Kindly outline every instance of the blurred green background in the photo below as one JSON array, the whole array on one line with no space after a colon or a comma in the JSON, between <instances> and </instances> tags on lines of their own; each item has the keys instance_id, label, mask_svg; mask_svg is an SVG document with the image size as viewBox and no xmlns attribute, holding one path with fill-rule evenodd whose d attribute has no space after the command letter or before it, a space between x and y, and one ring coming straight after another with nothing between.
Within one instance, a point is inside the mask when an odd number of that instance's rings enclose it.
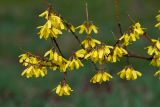
<instances>
[{"instance_id":1,"label":"blurred green background","mask_svg":"<svg viewBox=\"0 0 160 107\"><path fill-rule=\"evenodd\" d=\"M144 60L130 59L135 68L143 73L142 77L135 81L123 81L115 74L125 66L125 59L115 64L106 64L106 70L109 71L115 77L111 82L100 85L93 85L89 83L89 79L93 76L95 72L93 66L88 62L84 62L85 66L84 68L75 71L68 74L68 80L74 91L70 97L59 97L50 91L62 80L60 72L49 72L49 75L44 78L34 79L27 79L19 75L24 69L18 62L18 56L23 53L20 48L33 52L33 53L43 55L45 51L49 50L51 48L51 44L49 40L48 41L40 40L37 35L37 31L36 27L43 24L44 21L37 16L47 8L43 0L0 0L0 107L160 107L160 81L156 78L152 77L156 69L148 64L150 63ZM159 0L120 0L120 14L123 31L126 31L128 27L131 23L126 14L130 14L134 20L139 21L150 35L154 38L158 38L160 33L154 26L156 22L155 17L158 11L160 2ZM115 11L114 0L87 0L89 8L89 18L98 26L100 31L98 35L93 37L113 45L115 42L111 32L114 32L117 36L119 34L115 18ZM85 5L83 0L50 0L56 10L67 20L77 26L84 22L85 17L84 10ZM69 56L71 53L80 48L72 35L68 33L64 33L58 40L62 49L66 56ZM131 46L128 49L146 56L144 48L149 45L145 39L141 39ZM79 38L84 38L84 35L80 35Z\"/></svg>"}]
</instances>

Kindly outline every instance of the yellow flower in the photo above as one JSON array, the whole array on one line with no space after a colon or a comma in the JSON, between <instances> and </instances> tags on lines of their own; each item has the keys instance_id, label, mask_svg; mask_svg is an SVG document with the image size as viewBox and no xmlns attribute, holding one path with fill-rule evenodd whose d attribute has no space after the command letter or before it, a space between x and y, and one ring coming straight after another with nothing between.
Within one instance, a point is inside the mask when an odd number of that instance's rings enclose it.
<instances>
[{"instance_id":1,"label":"yellow flower","mask_svg":"<svg viewBox=\"0 0 160 107\"><path fill-rule=\"evenodd\" d=\"M119 58L124 57L122 56L128 54L128 53L125 49L120 46L114 46L116 47L112 50L111 54L108 55L107 60L107 61L111 62L115 62L119 61Z\"/></svg>"},{"instance_id":2,"label":"yellow flower","mask_svg":"<svg viewBox=\"0 0 160 107\"><path fill-rule=\"evenodd\" d=\"M156 19L159 23L160 21L160 15L159 13L156 17ZM159 12L160 14L160 9Z\"/></svg>"},{"instance_id":3,"label":"yellow flower","mask_svg":"<svg viewBox=\"0 0 160 107\"><path fill-rule=\"evenodd\" d=\"M40 28L40 32L38 34L40 35L40 39L45 38L46 40L50 37L54 37L57 38L59 34L63 34L62 33L61 29L55 28L53 27L50 20L48 20L45 25L41 26L38 27L39 30Z\"/></svg>"},{"instance_id":4,"label":"yellow flower","mask_svg":"<svg viewBox=\"0 0 160 107\"><path fill-rule=\"evenodd\" d=\"M25 61L23 60L25 60L30 56L27 54L23 54L19 55L20 60L19 58L19 61L21 63Z\"/></svg>"},{"instance_id":5,"label":"yellow flower","mask_svg":"<svg viewBox=\"0 0 160 107\"><path fill-rule=\"evenodd\" d=\"M81 44L82 44L85 49L90 48L94 48L97 44L101 44L101 42L95 39L89 38L85 39L84 42L83 40Z\"/></svg>"},{"instance_id":6,"label":"yellow flower","mask_svg":"<svg viewBox=\"0 0 160 107\"><path fill-rule=\"evenodd\" d=\"M85 31L88 35L89 34L87 26L84 24L83 24L79 26L75 29L80 29L79 33L81 34Z\"/></svg>"},{"instance_id":7,"label":"yellow flower","mask_svg":"<svg viewBox=\"0 0 160 107\"><path fill-rule=\"evenodd\" d=\"M152 39L152 43L154 43L152 45L147 47L148 51L147 53L151 56L152 56L151 65L158 67L160 67L160 41L155 39Z\"/></svg>"},{"instance_id":8,"label":"yellow flower","mask_svg":"<svg viewBox=\"0 0 160 107\"><path fill-rule=\"evenodd\" d=\"M52 13L51 14L49 21L50 20L51 21L53 28L57 28L57 29L61 30L65 29L65 25L63 24L63 20L58 16Z\"/></svg>"},{"instance_id":9,"label":"yellow flower","mask_svg":"<svg viewBox=\"0 0 160 107\"><path fill-rule=\"evenodd\" d=\"M71 32L75 32L75 28L72 24L68 24L68 28L69 26L68 31Z\"/></svg>"},{"instance_id":10,"label":"yellow flower","mask_svg":"<svg viewBox=\"0 0 160 107\"><path fill-rule=\"evenodd\" d=\"M89 52L85 57L85 59L91 59L94 63L99 62L101 64L106 60L108 55L109 55L111 51L110 50L114 48L112 46L108 46L103 44L101 45L97 45L97 47L96 47Z\"/></svg>"},{"instance_id":11,"label":"yellow flower","mask_svg":"<svg viewBox=\"0 0 160 107\"><path fill-rule=\"evenodd\" d=\"M98 32L97 28L98 29L92 22L89 27L89 34L91 34L92 30L96 35Z\"/></svg>"},{"instance_id":12,"label":"yellow flower","mask_svg":"<svg viewBox=\"0 0 160 107\"><path fill-rule=\"evenodd\" d=\"M154 55L151 61L151 65L158 67L160 67L160 55Z\"/></svg>"},{"instance_id":13,"label":"yellow flower","mask_svg":"<svg viewBox=\"0 0 160 107\"><path fill-rule=\"evenodd\" d=\"M78 58L84 58L87 52L86 50L82 49L78 50L76 53L75 51L75 56Z\"/></svg>"},{"instance_id":14,"label":"yellow flower","mask_svg":"<svg viewBox=\"0 0 160 107\"><path fill-rule=\"evenodd\" d=\"M84 66L81 61L77 58L70 58L72 59L68 61L66 66L70 68L70 70L79 69L79 68Z\"/></svg>"},{"instance_id":15,"label":"yellow flower","mask_svg":"<svg viewBox=\"0 0 160 107\"><path fill-rule=\"evenodd\" d=\"M45 10L44 12L39 15L39 17L45 17L45 19L48 19L49 15L49 14L48 10Z\"/></svg>"},{"instance_id":16,"label":"yellow flower","mask_svg":"<svg viewBox=\"0 0 160 107\"><path fill-rule=\"evenodd\" d=\"M136 80L137 78L142 76L142 75L139 71L133 70L135 69L131 66L126 66L124 69L117 73L118 76L119 74L120 78L128 80Z\"/></svg>"},{"instance_id":17,"label":"yellow flower","mask_svg":"<svg viewBox=\"0 0 160 107\"><path fill-rule=\"evenodd\" d=\"M140 38L141 37L139 36L144 34L143 27L142 29L140 23L136 23L136 24L132 26L132 29L130 29L129 33L126 33L119 39L122 43L122 45L127 46L130 44L131 44L136 41L136 40Z\"/></svg>"},{"instance_id":18,"label":"yellow flower","mask_svg":"<svg viewBox=\"0 0 160 107\"><path fill-rule=\"evenodd\" d=\"M124 46L128 46L128 45L133 43L134 42L138 39L139 39L139 35L132 33L128 34L124 34L119 40L123 43L120 43Z\"/></svg>"},{"instance_id":19,"label":"yellow flower","mask_svg":"<svg viewBox=\"0 0 160 107\"><path fill-rule=\"evenodd\" d=\"M30 64L34 64L35 65L39 63L40 62L36 57L30 56L30 55L26 53L27 54L23 54L19 56L20 60L19 58L19 62L23 64L24 66L28 66Z\"/></svg>"},{"instance_id":20,"label":"yellow flower","mask_svg":"<svg viewBox=\"0 0 160 107\"><path fill-rule=\"evenodd\" d=\"M40 26L37 28L40 29L40 32L38 33L40 37L40 39L45 38L47 40L49 36L51 33L51 23L52 22L48 21L44 24L46 25Z\"/></svg>"},{"instance_id":21,"label":"yellow flower","mask_svg":"<svg viewBox=\"0 0 160 107\"><path fill-rule=\"evenodd\" d=\"M139 39L139 35L143 35L144 33L143 29L140 24L141 23L135 23L137 24L133 25L133 30L134 34L138 36Z\"/></svg>"},{"instance_id":22,"label":"yellow flower","mask_svg":"<svg viewBox=\"0 0 160 107\"><path fill-rule=\"evenodd\" d=\"M62 34L62 30L66 28L65 27L61 18L53 13L50 13L49 15L48 11L46 11L39 15L41 17L45 17L47 20L47 21L43 26L39 26L38 29L40 29L39 33L38 33L40 37L40 39L45 38L46 40L50 37L54 37L57 38L58 36L58 35Z\"/></svg>"},{"instance_id":23,"label":"yellow flower","mask_svg":"<svg viewBox=\"0 0 160 107\"><path fill-rule=\"evenodd\" d=\"M159 13L156 17L157 22L158 23L154 26L160 29L160 15ZM160 12L160 11L159 10L159 12Z\"/></svg>"},{"instance_id":24,"label":"yellow flower","mask_svg":"<svg viewBox=\"0 0 160 107\"><path fill-rule=\"evenodd\" d=\"M97 83L101 84L103 82L110 81L111 78L113 78L110 74L102 70L98 71L98 73L94 75L92 79L89 81L93 83Z\"/></svg>"},{"instance_id":25,"label":"yellow flower","mask_svg":"<svg viewBox=\"0 0 160 107\"><path fill-rule=\"evenodd\" d=\"M23 65L27 67L21 74L21 76L26 76L27 78L36 77L36 78L41 77L45 77L43 76L47 75L47 68L45 67L50 66L52 65L50 63L39 59L35 56L34 56L29 53L25 53L27 54L23 54L18 57L20 57L19 62L23 64ZM53 66L56 67L56 65Z\"/></svg>"},{"instance_id":26,"label":"yellow flower","mask_svg":"<svg viewBox=\"0 0 160 107\"><path fill-rule=\"evenodd\" d=\"M49 60L53 60L57 61L59 56L57 52L55 50L54 53L52 49L51 49L45 53L44 57L45 57L49 56Z\"/></svg>"},{"instance_id":27,"label":"yellow flower","mask_svg":"<svg viewBox=\"0 0 160 107\"><path fill-rule=\"evenodd\" d=\"M55 91L58 96L70 96L70 93L73 91L69 85L65 83L60 83L56 88L51 91Z\"/></svg>"},{"instance_id":28,"label":"yellow flower","mask_svg":"<svg viewBox=\"0 0 160 107\"><path fill-rule=\"evenodd\" d=\"M160 68L154 75L155 77L159 77L160 79Z\"/></svg>"},{"instance_id":29,"label":"yellow flower","mask_svg":"<svg viewBox=\"0 0 160 107\"><path fill-rule=\"evenodd\" d=\"M64 60L66 61L61 62L63 63L59 65L59 68L61 72L66 72L66 71L68 67L67 62L69 61Z\"/></svg>"},{"instance_id":30,"label":"yellow flower","mask_svg":"<svg viewBox=\"0 0 160 107\"><path fill-rule=\"evenodd\" d=\"M91 35L92 31L97 34L98 32L97 28L98 29L91 21L90 23L89 21L88 26L86 21L85 23L84 21L84 23L76 28L76 29L80 29L79 32L81 34L84 32L89 35L90 33Z\"/></svg>"},{"instance_id":31,"label":"yellow flower","mask_svg":"<svg viewBox=\"0 0 160 107\"><path fill-rule=\"evenodd\" d=\"M160 22L156 24L155 27L159 28L160 30Z\"/></svg>"},{"instance_id":32,"label":"yellow flower","mask_svg":"<svg viewBox=\"0 0 160 107\"><path fill-rule=\"evenodd\" d=\"M39 77L45 77L43 76L47 75L47 68L45 67L31 66L30 66L24 70L21 74L21 76L25 76L24 75L28 78L34 77L38 78Z\"/></svg>"},{"instance_id":33,"label":"yellow flower","mask_svg":"<svg viewBox=\"0 0 160 107\"><path fill-rule=\"evenodd\" d=\"M152 39L153 45L152 46L148 46L147 48L148 50L148 54L152 56L153 55L160 55L160 41L158 40Z\"/></svg>"},{"instance_id":34,"label":"yellow flower","mask_svg":"<svg viewBox=\"0 0 160 107\"><path fill-rule=\"evenodd\" d=\"M58 64L62 64L63 60L66 60L64 58L55 51L54 52L51 48L51 50L47 51L44 56L45 57L49 56L49 60L50 60L54 63Z\"/></svg>"},{"instance_id":35,"label":"yellow flower","mask_svg":"<svg viewBox=\"0 0 160 107\"><path fill-rule=\"evenodd\" d=\"M51 48L51 50L47 51L44 56L45 57L49 56L49 60L53 62L54 64L58 65L61 72L66 72L68 65L67 67L67 63L68 61L60 55L55 51L54 52ZM54 68L53 66L53 70L56 70L57 69L56 65Z\"/></svg>"},{"instance_id":36,"label":"yellow flower","mask_svg":"<svg viewBox=\"0 0 160 107\"><path fill-rule=\"evenodd\" d=\"M130 36L128 34L124 34L119 40L122 41L122 45L127 46L130 44Z\"/></svg>"}]
</instances>

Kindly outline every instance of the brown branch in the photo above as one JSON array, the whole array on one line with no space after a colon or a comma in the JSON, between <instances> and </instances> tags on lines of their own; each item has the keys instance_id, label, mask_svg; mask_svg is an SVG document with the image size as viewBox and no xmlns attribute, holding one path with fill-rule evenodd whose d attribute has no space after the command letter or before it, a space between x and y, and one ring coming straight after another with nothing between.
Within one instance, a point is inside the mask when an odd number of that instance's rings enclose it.
<instances>
[{"instance_id":1,"label":"brown branch","mask_svg":"<svg viewBox=\"0 0 160 107\"><path fill-rule=\"evenodd\" d=\"M52 65L51 66L44 64L41 63L35 64L28 62L24 61L23 63L28 63L29 65L36 66L45 67L49 67L58 66L58 65L51 63Z\"/></svg>"},{"instance_id":2,"label":"brown branch","mask_svg":"<svg viewBox=\"0 0 160 107\"><path fill-rule=\"evenodd\" d=\"M123 35L123 33L121 23L119 21L118 25L119 31L121 35L122 37Z\"/></svg>"},{"instance_id":3,"label":"brown branch","mask_svg":"<svg viewBox=\"0 0 160 107\"><path fill-rule=\"evenodd\" d=\"M128 14L129 15L127 15L129 20L130 20L132 24L135 24L135 22L132 17Z\"/></svg>"},{"instance_id":4,"label":"brown branch","mask_svg":"<svg viewBox=\"0 0 160 107\"><path fill-rule=\"evenodd\" d=\"M63 54L57 41L55 38L51 38L52 44L55 43L56 46L62 57L65 58L64 54ZM62 73L64 74L64 81L66 81L67 77L67 72Z\"/></svg>"},{"instance_id":5,"label":"brown branch","mask_svg":"<svg viewBox=\"0 0 160 107\"><path fill-rule=\"evenodd\" d=\"M148 60L152 60L154 58L150 57L147 57L135 54L136 53L130 52L127 50L128 51L128 55L125 55L125 57L129 57L141 59Z\"/></svg>"},{"instance_id":6,"label":"brown branch","mask_svg":"<svg viewBox=\"0 0 160 107\"><path fill-rule=\"evenodd\" d=\"M75 38L82 48L84 48L81 44L81 40L79 38L73 31L70 27L70 24L66 21L62 18L64 17L61 17L61 18L66 26L67 28L68 29L69 29L72 34Z\"/></svg>"},{"instance_id":7,"label":"brown branch","mask_svg":"<svg viewBox=\"0 0 160 107\"><path fill-rule=\"evenodd\" d=\"M52 45L54 42L59 52L62 56L63 58L64 56L64 55L61 50L59 45L56 39L53 37L52 39L51 37Z\"/></svg>"},{"instance_id":8,"label":"brown branch","mask_svg":"<svg viewBox=\"0 0 160 107\"><path fill-rule=\"evenodd\" d=\"M129 55L124 55L125 57L129 57L134 58L147 60L149 61L152 60L152 57L148 57L150 58L142 56L133 54L127 54Z\"/></svg>"},{"instance_id":9,"label":"brown branch","mask_svg":"<svg viewBox=\"0 0 160 107\"><path fill-rule=\"evenodd\" d=\"M87 27L89 27L89 17L88 8L88 4L86 0L84 0L85 2L85 11L86 17Z\"/></svg>"},{"instance_id":10,"label":"brown branch","mask_svg":"<svg viewBox=\"0 0 160 107\"><path fill-rule=\"evenodd\" d=\"M145 32L143 35L152 45L153 43L151 37Z\"/></svg>"}]
</instances>

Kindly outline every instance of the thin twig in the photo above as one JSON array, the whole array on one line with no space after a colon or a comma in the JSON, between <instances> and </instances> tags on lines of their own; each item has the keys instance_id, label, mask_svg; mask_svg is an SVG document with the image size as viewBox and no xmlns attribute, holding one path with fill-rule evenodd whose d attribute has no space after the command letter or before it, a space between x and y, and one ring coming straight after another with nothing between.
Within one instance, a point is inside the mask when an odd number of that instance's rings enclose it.
<instances>
[{"instance_id":1,"label":"thin twig","mask_svg":"<svg viewBox=\"0 0 160 107\"><path fill-rule=\"evenodd\" d=\"M116 35L115 35L113 31L111 31L113 37L116 41L118 39Z\"/></svg>"},{"instance_id":2,"label":"thin twig","mask_svg":"<svg viewBox=\"0 0 160 107\"><path fill-rule=\"evenodd\" d=\"M120 22L118 22L118 25L119 31L121 35L122 37L123 35L122 27Z\"/></svg>"},{"instance_id":3,"label":"thin twig","mask_svg":"<svg viewBox=\"0 0 160 107\"><path fill-rule=\"evenodd\" d=\"M127 15L132 24L135 24L135 22L132 17L128 14L129 15Z\"/></svg>"},{"instance_id":4,"label":"thin twig","mask_svg":"<svg viewBox=\"0 0 160 107\"><path fill-rule=\"evenodd\" d=\"M65 58L64 54L63 54L57 41L55 38L51 38L52 42L53 45L53 41L54 42L58 50L63 58ZM67 77L67 72L62 73L64 74L64 81L66 81Z\"/></svg>"},{"instance_id":5,"label":"thin twig","mask_svg":"<svg viewBox=\"0 0 160 107\"><path fill-rule=\"evenodd\" d=\"M127 54L129 55L125 55L125 57L135 58L140 59L148 60L148 61L152 60L152 57L148 58L148 57L141 56L132 54Z\"/></svg>"},{"instance_id":6,"label":"thin twig","mask_svg":"<svg viewBox=\"0 0 160 107\"><path fill-rule=\"evenodd\" d=\"M152 45L153 43L151 37L145 32L143 35Z\"/></svg>"},{"instance_id":7,"label":"thin twig","mask_svg":"<svg viewBox=\"0 0 160 107\"><path fill-rule=\"evenodd\" d=\"M56 39L53 37L52 39L51 37L52 45L54 42L59 52L62 56L63 58L64 56L64 55L61 50L59 45Z\"/></svg>"},{"instance_id":8,"label":"thin twig","mask_svg":"<svg viewBox=\"0 0 160 107\"><path fill-rule=\"evenodd\" d=\"M79 38L73 31L70 27L71 26L67 23L68 22L64 20L62 16L61 18L66 26L70 31L74 37L75 37L77 41L83 49L83 46L81 44L81 40Z\"/></svg>"},{"instance_id":9,"label":"thin twig","mask_svg":"<svg viewBox=\"0 0 160 107\"><path fill-rule=\"evenodd\" d=\"M85 2L85 11L87 24L87 27L89 27L89 17L88 8L88 4L86 0L84 0Z\"/></svg>"},{"instance_id":10,"label":"thin twig","mask_svg":"<svg viewBox=\"0 0 160 107\"><path fill-rule=\"evenodd\" d=\"M116 19L119 30L121 36L123 36L122 25L121 27L120 18L120 0L115 0L115 6L116 10L115 8L116 12ZM129 57L127 57L126 60L127 65L129 65L130 64ZM127 50L127 49L126 45L124 48ZM120 41L121 40L117 41L119 44Z\"/></svg>"},{"instance_id":11,"label":"thin twig","mask_svg":"<svg viewBox=\"0 0 160 107\"><path fill-rule=\"evenodd\" d=\"M119 5L120 1L118 0L114 0L115 6L115 16L117 17L115 17L118 24L120 21L120 8L119 7L120 3Z\"/></svg>"}]
</instances>

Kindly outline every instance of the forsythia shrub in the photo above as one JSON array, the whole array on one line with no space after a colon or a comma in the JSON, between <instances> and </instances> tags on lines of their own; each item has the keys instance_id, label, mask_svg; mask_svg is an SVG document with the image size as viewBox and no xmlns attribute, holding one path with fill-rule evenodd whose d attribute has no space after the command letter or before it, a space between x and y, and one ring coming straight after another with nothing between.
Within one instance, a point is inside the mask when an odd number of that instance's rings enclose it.
<instances>
[{"instance_id":1,"label":"forsythia shrub","mask_svg":"<svg viewBox=\"0 0 160 107\"><path fill-rule=\"evenodd\" d=\"M38 34L40 39L46 40L51 39L53 43L55 43L56 47L53 47L45 53L44 52L44 57L40 57L29 52L27 52L19 56L19 62L27 68L20 75L30 78L34 77L38 78L39 77L43 77L47 75L48 69L55 71L55 70L59 71L64 74L64 78L57 87L53 89L57 95L61 96L65 95L66 96L70 95L73 90L72 90L70 86L67 82L67 72L82 68L84 65L81 60L88 60L92 62L98 72L91 78L90 83L100 83L109 81L114 77L108 72L106 72L104 68L99 68L95 65L102 65L106 63L115 63L123 57L129 58L130 57L134 58L138 58L150 61L150 64L158 68L159 70L153 75L160 78L160 39L154 39L150 38L148 34L144 30L144 29L139 22L134 23L129 27L128 31L124 32L121 36L113 46L102 42L98 40L91 36L91 34L98 34L98 28L91 20L89 22L87 4L86 7L86 21L81 25L77 27L69 23L58 13L54 11L51 5L48 6L50 7L38 16L44 18L45 22L43 25L38 27L39 31ZM80 45L82 49L77 50L69 59L65 58L59 46L57 41L58 37L62 35L64 30L70 32L76 38ZM150 46L146 47L147 53L150 57L139 56L131 53L127 50L127 46L132 44L142 37L145 37L150 42ZM140 72L135 70L133 66L128 62L126 66L119 72L116 74L122 79L131 80L135 80L143 75ZM77 30L81 34L85 33L86 37L82 42L76 34ZM160 29L160 14L156 16L157 24L154 26Z\"/></svg>"}]
</instances>

